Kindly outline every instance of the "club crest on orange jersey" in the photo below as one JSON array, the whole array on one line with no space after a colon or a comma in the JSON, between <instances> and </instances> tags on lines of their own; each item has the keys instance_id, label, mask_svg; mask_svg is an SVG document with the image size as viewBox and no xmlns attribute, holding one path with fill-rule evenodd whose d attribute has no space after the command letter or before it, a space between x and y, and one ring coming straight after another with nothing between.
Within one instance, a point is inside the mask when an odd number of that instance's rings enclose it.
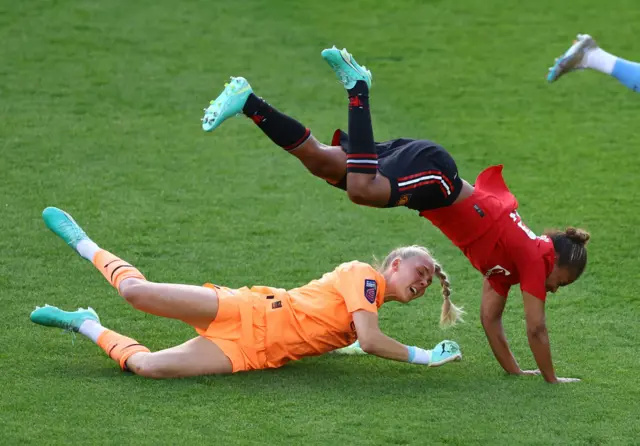
<instances>
[{"instance_id":1,"label":"club crest on orange jersey","mask_svg":"<svg viewBox=\"0 0 640 446\"><path fill-rule=\"evenodd\" d=\"M377 293L377 283L375 280L369 279L365 279L364 286L364 294L368 302L373 303L375 302Z\"/></svg>"}]
</instances>

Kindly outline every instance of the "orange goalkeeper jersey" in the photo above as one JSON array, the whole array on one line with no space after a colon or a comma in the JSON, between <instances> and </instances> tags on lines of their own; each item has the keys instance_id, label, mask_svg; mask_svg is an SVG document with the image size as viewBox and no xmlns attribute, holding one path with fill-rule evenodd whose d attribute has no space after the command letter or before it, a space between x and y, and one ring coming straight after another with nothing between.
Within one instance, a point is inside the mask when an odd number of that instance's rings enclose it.
<instances>
[{"instance_id":1,"label":"orange goalkeeper jersey","mask_svg":"<svg viewBox=\"0 0 640 446\"><path fill-rule=\"evenodd\" d=\"M291 360L296 360L302 357L318 355L349 345L357 339L352 313L361 310L377 313L378 309L383 303L385 284L383 276L370 265L355 260L341 265L318 280L314 280L304 286L287 291L268 287L253 287L252 291L264 295L273 295L274 299L266 300L266 330L265 343L268 367L277 367Z\"/></svg>"}]
</instances>

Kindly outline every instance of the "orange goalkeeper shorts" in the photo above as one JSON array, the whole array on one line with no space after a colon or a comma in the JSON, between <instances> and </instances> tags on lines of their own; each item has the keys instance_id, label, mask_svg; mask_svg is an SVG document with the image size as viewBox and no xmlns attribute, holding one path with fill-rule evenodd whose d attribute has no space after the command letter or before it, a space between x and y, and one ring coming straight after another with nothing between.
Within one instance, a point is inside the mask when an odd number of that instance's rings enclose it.
<instances>
[{"instance_id":1,"label":"orange goalkeeper shorts","mask_svg":"<svg viewBox=\"0 0 640 446\"><path fill-rule=\"evenodd\" d=\"M204 286L215 290L218 296L219 306L217 315L205 331L194 326L197 333L215 343L223 352L231 362L233 373L257 369L263 369L267 367L265 342L266 322L265 297L245 287L235 290L206 283Z\"/></svg>"}]
</instances>

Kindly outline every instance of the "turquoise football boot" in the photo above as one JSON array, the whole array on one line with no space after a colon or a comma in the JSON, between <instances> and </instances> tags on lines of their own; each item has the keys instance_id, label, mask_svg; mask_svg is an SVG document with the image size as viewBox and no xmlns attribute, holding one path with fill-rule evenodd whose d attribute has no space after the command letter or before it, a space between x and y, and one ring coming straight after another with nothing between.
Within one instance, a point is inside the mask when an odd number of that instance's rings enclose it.
<instances>
[{"instance_id":1,"label":"turquoise football boot","mask_svg":"<svg viewBox=\"0 0 640 446\"><path fill-rule=\"evenodd\" d=\"M44 326L55 327L70 331L77 332L82 324L87 320L93 320L100 324L100 320L96 312L90 307L86 309L80 308L78 310L71 312L64 311L54 306L45 305L44 307L37 307L30 315L30 320L35 323Z\"/></svg>"},{"instance_id":2,"label":"turquoise football boot","mask_svg":"<svg viewBox=\"0 0 640 446\"><path fill-rule=\"evenodd\" d=\"M46 226L66 243L75 250L79 241L86 239L89 239L87 235L69 214L55 207L48 207L43 211L42 216Z\"/></svg>"},{"instance_id":3,"label":"turquoise football boot","mask_svg":"<svg viewBox=\"0 0 640 446\"><path fill-rule=\"evenodd\" d=\"M462 354L459 346L455 341L445 340L436 345L431 352L431 359L429 363L429 367L437 367L450 362L462 360Z\"/></svg>"},{"instance_id":4,"label":"turquoise football boot","mask_svg":"<svg viewBox=\"0 0 640 446\"><path fill-rule=\"evenodd\" d=\"M586 34L578 34L577 39L573 44L563 55L556 59L555 63L550 69L546 80L550 83L555 81L565 74L579 69L584 68L581 64L587 51L598 47L596 41L590 36Z\"/></svg>"},{"instance_id":5,"label":"turquoise football boot","mask_svg":"<svg viewBox=\"0 0 640 446\"><path fill-rule=\"evenodd\" d=\"M224 90L216 99L211 101L209 107L204 110L205 114L202 120L202 127L204 131L209 132L215 129L228 118L241 114L244 106L248 97L253 91L250 85L246 79L242 77L232 77L230 82L225 84Z\"/></svg>"},{"instance_id":6,"label":"turquoise football boot","mask_svg":"<svg viewBox=\"0 0 640 446\"><path fill-rule=\"evenodd\" d=\"M358 80L366 81L368 87L371 88L372 73L363 66L358 65L352 55L346 49L338 50L335 46L321 52L322 57L327 61L336 74L339 80L344 86L348 90L353 88Z\"/></svg>"}]
</instances>

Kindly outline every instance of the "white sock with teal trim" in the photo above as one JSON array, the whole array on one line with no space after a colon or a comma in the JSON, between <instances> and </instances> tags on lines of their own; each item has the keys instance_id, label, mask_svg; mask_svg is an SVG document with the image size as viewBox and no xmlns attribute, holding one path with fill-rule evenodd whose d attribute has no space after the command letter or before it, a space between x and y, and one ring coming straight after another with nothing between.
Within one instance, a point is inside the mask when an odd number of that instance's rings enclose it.
<instances>
[{"instance_id":1,"label":"white sock with teal trim","mask_svg":"<svg viewBox=\"0 0 640 446\"><path fill-rule=\"evenodd\" d=\"M100 323L95 321L96 320L88 319L83 322L79 328L79 333L87 337L97 344L98 337L106 330Z\"/></svg>"},{"instance_id":2,"label":"white sock with teal trim","mask_svg":"<svg viewBox=\"0 0 640 446\"><path fill-rule=\"evenodd\" d=\"M593 69L609 75L612 74L615 64L618 58L615 56L605 51L598 47L586 51L582 61L579 65L580 67Z\"/></svg>"},{"instance_id":3,"label":"white sock with teal trim","mask_svg":"<svg viewBox=\"0 0 640 446\"><path fill-rule=\"evenodd\" d=\"M87 238L82 240L77 243L76 249L79 254L84 258L90 261L93 261L93 258L96 252L100 250L99 246L90 239Z\"/></svg>"},{"instance_id":4,"label":"white sock with teal trim","mask_svg":"<svg viewBox=\"0 0 640 446\"><path fill-rule=\"evenodd\" d=\"M415 364L428 365L431 360L431 350L424 349L414 346L407 346L408 352L408 362Z\"/></svg>"}]
</instances>

